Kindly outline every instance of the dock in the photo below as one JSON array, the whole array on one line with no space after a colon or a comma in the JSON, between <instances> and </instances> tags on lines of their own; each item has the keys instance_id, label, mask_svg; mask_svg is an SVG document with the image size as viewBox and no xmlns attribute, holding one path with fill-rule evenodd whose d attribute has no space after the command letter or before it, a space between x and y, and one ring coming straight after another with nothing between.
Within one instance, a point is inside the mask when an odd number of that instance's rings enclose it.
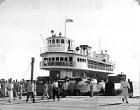
<instances>
[{"instance_id":1,"label":"dock","mask_svg":"<svg viewBox=\"0 0 140 110\"><path fill-rule=\"evenodd\" d=\"M0 98L0 110L140 110L140 98L138 97L133 98L129 98L129 102L128 104L123 102L122 103L121 96L95 96L91 97L85 96L69 96L65 98L61 98L60 101L57 101L57 99L54 101L51 99L48 100L48 99L41 100L41 97L37 96L36 97L36 103L32 103L32 102L30 99L27 104L26 102L26 96L25 96L21 99L12 100L14 101L11 103L8 102L8 97L4 98Z\"/></svg>"}]
</instances>

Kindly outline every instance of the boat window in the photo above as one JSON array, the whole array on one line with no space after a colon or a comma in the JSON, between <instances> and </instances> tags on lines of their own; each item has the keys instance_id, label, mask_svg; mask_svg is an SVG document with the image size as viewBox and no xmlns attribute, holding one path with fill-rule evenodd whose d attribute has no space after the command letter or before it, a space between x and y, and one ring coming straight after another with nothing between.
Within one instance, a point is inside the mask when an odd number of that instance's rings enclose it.
<instances>
[{"instance_id":1,"label":"boat window","mask_svg":"<svg viewBox=\"0 0 140 110\"><path fill-rule=\"evenodd\" d=\"M72 57L69 57L69 61L73 61Z\"/></svg>"},{"instance_id":2,"label":"boat window","mask_svg":"<svg viewBox=\"0 0 140 110\"><path fill-rule=\"evenodd\" d=\"M60 57L60 61L63 61L63 57Z\"/></svg>"},{"instance_id":3,"label":"boat window","mask_svg":"<svg viewBox=\"0 0 140 110\"><path fill-rule=\"evenodd\" d=\"M49 44L51 44L51 40L49 40Z\"/></svg>"},{"instance_id":4,"label":"boat window","mask_svg":"<svg viewBox=\"0 0 140 110\"><path fill-rule=\"evenodd\" d=\"M65 57L65 61L67 61L67 57Z\"/></svg>"},{"instance_id":5,"label":"boat window","mask_svg":"<svg viewBox=\"0 0 140 110\"><path fill-rule=\"evenodd\" d=\"M83 63L85 59L82 59L82 61Z\"/></svg>"},{"instance_id":6,"label":"boat window","mask_svg":"<svg viewBox=\"0 0 140 110\"><path fill-rule=\"evenodd\" d=\"M86 59L81 58L77 58L77 61L82 62L86 62ZM91 61L88 62L91 63Z\"/></svg>"},{"instance_id":7,"label":"boat window","mask_svg":"<svg viewBox=\"0 0 140 110\"><path fill-rule=\"evenodd\" d=\"M59 57L56 57L56 61L59 61Z\"/></svg>"},{"instance_id":8,"label":"boat window","mask_svg":"<svg viewBox=\"0 0 140 110\"><path fill-rule=\"evenodd\" d=\"M61 39L61 43L64 43L64 39Z\"/></svg>"},{"instance_id":9,"label":"boat window","mask_svg":"<svg viewBox=\"0 0 140 110\"><path fill-rule=\"evenodd\" d=\"M77 60L78 61L80 61L78 57Z\"/></svg>"},{"instance_id":10,"label":"boat window","mask_svg":"<svg viewBox=\"0 0 140 110\"><path fill-rule=\"evenodd\" d=\"M70 40L68 40L68 49L70 49Z\"/></svg>"},{"instance_id":11,"label":"boat window","mask_svg":"<svg viewBox=\"0 0 140 110\"><path fill-rule=\"evenodd\" d=\"M51 58L49 56L49 61L51 61Z\"/></svg>"},{"instance_id":12,"label":"boat window","mask_svg":"<svg viewBox=\"0 0 140 110\"><path fill-rule=\"evenodd\" d=\"M52 39L52 43L55 43L55 39Z\"/></svg>"},{"instance_id":13,"label":"boat window","mask_svg":"<svg viewBox=\"0 0 140 110\"><path fill-rule=\"evenodd\" d=\"M44 58L44 60L48 60L48 58Z\"/></svg>"},{"instance_id":14,"label":"boat window","mask_svg":"<svg viewBox=\"0 0 140 110\"><path fill-rule=\"evenodd\" d=\"M52 57L52 61L56 60L54 59L56 58Z\"/></svg>"},{"instance_id":15,"label":"boat window","mask_svg":"<svg viewBox=\"0 0 140 110\"><path fill-rule=\"evenodd\" d=\"M60 39L56 39L56 43L60 43Z\"/></svg>"}]
</instances>

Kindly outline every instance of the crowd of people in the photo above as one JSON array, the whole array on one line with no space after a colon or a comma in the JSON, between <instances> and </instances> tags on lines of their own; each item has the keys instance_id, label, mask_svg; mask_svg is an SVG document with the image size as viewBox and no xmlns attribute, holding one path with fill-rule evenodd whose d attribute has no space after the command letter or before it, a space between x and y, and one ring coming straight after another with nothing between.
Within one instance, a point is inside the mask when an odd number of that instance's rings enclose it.
<instances>
[{"instance_id":1,"label":"crowd of people","mask_svg":"<svg viewBox=\"0 0 140 110\"><path fill-rule=\"evenodd\" d=\"M19 97L21 100L21 92L26 91L27 82L23 79L22 81L12 80L11 78L7 80L3 79L0 80L0 97L4 97L8 96L8 93L9 89L8 91L10 84L9 83L13 84L12 85L13 91L13 96L15 100L15 96L16 98L18 94L20 97Z\"/></svg>"},{"instance_id":2,"label":"crowd of people","mask_svg":"<svg viewBox=\"0 0 140 110\"><path fill-rule=\"evenodd\" d=\"M2 79L1 81L0 79L0 96L3 97L9 97L8 101L11 103L13 100L18 99L22 99L23 93L25 93L27 97L26 100L27 103L29 99L31 96L31 98L34 104L35 102L35 96L37 95L36 91L37 87L37 82L35 81L30 81L32 80L27 81L23 79L23 80L18 82L17 80L12 80L12 78L11 78L7 80ZM66 97L67 93L68 85L68 81L65 81L63 84L63 85L56 80L53 81L43 82L43 88L42 86L43 90L42 89L43 95L41 97L42 101L46 95L47 99L53 99L53 101L55 101L55 97L57 97L58 101L60 100L60 89L64 88L63 89L63 97Z\"/></svg>"},{"instance_id":3,"label":"crowd of people","mask_svg":"<svg viewBox=\"0 0 140 110\"><path fill-rule=\"evenodd\" d=\"M12 100L14 100L18 97L20 99L22 99L22 95L24 91L25 93L27 90L27 81L23 79L24 80L19 81L15 80L11 80L13 79L11 78L7 80L3 79L0 80L0 97L9 97L9 100L8 100L11 104Z\"/></svg>"},{"instance_id":4,"label":"crowd of people","mask_svg":"<svg viewBox=\"0 0 140 110\"><path fill-rule=\"evenodd\" d=\"M27 103L30 97L31 97L33 103L35 103L35 96L38 94L36 93L37 87L37 82L35 81L30 81L32 80L27 81L23 79L22 81L12 80L12 78L11 78L7 80L2 79L1 81L0 79L0 96L3 97L9 97L8 101L11 103L13 100L18 99L22 99L23 93L26 93L27 99L26 97L26 101ZM45 96L48 99L53 99L54 102L56 97L57 97L58 102L60 99L60 91L63 90L63 94L61 94L61 96L66 97L68 95L68 91L69 81L67 80L64 81L66 82L60 83L59 84L57 80L53 80L53 81L42 82L42 94L41 99L44 100ZM126 77L123 77L121 83L121 88L120 88L122 92L122 101L128 103L128 96L132 96L132 92L133 88L131 87L133 87L130 80L126 81ZM97 81L95 80L90 80L90 96L93 97L93 91L97 83ZM76 90L76 87L75 85L75 89ZM129 89L132 88L132 90ZM77 92L75 91L75 93Z\"/></svg>"}]
</instances>

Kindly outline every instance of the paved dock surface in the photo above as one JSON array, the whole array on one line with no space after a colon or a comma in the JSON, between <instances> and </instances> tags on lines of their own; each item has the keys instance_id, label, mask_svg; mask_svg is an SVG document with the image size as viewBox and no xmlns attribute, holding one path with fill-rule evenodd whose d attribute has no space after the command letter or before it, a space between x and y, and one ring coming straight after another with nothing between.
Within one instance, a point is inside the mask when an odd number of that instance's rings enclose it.
<instances>
[{"instance_id":1,"label":"paved dock surface","mask_svg":"<svg viewBox=\"0 0 140 110\"><path fill-rule=\"evenodd\" d=\"M138 98L129 98L129 103L127 104L122 102L120 96L95 96L91 98L92 97L84 96L69 96L66 98L61 98L60 101L57 101L56 99L55 103L52 99L48 100L47 99L43 100L42 101L40 97L36 97L36 103L32 103L32 102L30 99L27 104L25 101L26 97L23 97L23 99L17 99L15 100L11 103L7 102L8 98L0 98L0 110L140 110L140 99Z\"/></svg>"}]
</instances>

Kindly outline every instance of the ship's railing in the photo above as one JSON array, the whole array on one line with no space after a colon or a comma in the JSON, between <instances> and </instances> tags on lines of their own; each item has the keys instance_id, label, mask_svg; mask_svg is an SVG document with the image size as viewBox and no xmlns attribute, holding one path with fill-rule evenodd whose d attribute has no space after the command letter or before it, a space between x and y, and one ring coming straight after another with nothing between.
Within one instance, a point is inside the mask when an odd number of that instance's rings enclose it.
<instances>
[{"instance_id":1,"label":"ship's railing","mask_svg":"<svg viewBox=\"0 0 140 110\"><path fill-rule=\"evenodd\" d=\"M71 61L56 61L58 62L54 61L48 62L41 61L40 63L40 67L47 66L69 66L73 67L73 62Z\"/></svg>"},{"instance_id":2,"label":"ship's railing","mask_svg":"<svg viewBox=\"0 0 140 110\"><path fill-rule=\"evenodd\" d=\"M89 63L88 68L89 68L101 70L112 71L113 71L113 68L111 67L106 67L95 65L90 65Z\"/></svg>"}]
</instances>

